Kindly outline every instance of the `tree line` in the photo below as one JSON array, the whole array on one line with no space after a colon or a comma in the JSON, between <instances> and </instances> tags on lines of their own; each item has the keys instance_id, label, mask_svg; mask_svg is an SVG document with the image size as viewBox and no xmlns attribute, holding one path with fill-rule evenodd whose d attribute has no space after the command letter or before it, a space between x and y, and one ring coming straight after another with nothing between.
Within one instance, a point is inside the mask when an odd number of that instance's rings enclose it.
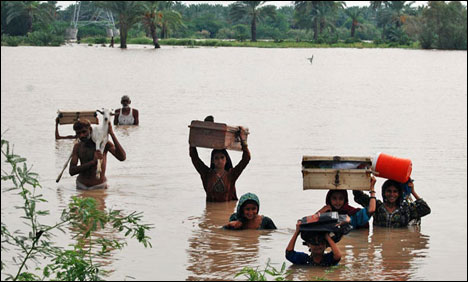
<instances>
[{"instance_id":1,"label":"tree line","mask_svg":"<svg viewBox=\"0 0 468 282\"><path fill-rule=\"evenodd\" d=\"M369 1L369 6L361 7L346 7L345 1L295 1L289 6L277 7L265 1L237 1L228 6L207 4L185 4L180 1L82 1L80 9L80 23L77 35L82 38L91 37L105 38L107 25L96 21L96 11L110 11L113 15L120 33L119 39L121 48L126 48L128 38L150 38L156 49L160 47L159 40L169 38L216 39L246 41L268 40L275 41L310 42L322 44L331 44L339 42L349 43L363 41L371 41L377 44L386 43L392 46L411 45L426 49L454 49L467 50L467 8L459 1L428 1L426 6L414 7L414 1ZM54 41L63 44L65 31L69 27L74 15L75 3L62 10L57 5L57 1L1 1L1 23L2 45L14 45L15 37L20 37L34 45L34 41Z\"/></svg>"}]
</instances>

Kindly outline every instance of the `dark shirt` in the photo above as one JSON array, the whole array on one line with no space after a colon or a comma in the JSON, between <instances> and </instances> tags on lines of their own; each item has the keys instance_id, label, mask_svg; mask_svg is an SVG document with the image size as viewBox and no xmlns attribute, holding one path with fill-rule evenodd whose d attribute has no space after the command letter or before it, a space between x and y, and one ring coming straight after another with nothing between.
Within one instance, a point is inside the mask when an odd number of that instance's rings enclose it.
<instances>
[{"instance_id":1,"label":"dark shirt","mask_svg":"<svg viewBox=\"0 0 468 282\"><path fill-rule=\"evenodd\" d=\"M335 256L333 252L328 253L323 255L322 258L321 262L319 263L314 262L311 256L305 253L292 250L293 251L286 251L286 259L290 261L291 263L301 265L321 266L325 266L325 267L337 265L340 260L335 260L333 256Z\"/></svg>"},{"instance_id":2,"label":"dark shirt","mask_svg":"<svg viewBox=\"0 0 468 282\"><path fill-rule=\"evenodd\" d=\"M427 203L422 199L419 199L413 202L408 202L407 200L403 200L397 209L392 213L390 213L387 211L383 202L377 199L376 206L376 210L374 214L374 225L385 227L405 227L409 225L410 221L414 220L418 220L422 217L430 213L431 210ZM370 197L365 194L361 191L353 191L354 196L354 200L358 203L363 206L368 206L369 204Z\"/></svg>"}]
</instances>

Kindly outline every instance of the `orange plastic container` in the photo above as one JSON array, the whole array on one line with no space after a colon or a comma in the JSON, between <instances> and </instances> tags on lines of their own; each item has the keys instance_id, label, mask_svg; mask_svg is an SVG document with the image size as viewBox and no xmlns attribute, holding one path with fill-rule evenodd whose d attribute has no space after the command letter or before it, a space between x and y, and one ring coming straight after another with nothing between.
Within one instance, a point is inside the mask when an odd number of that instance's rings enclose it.
<instances>
[{"instance_id":1,"label":"orange plastic container","mask_svg":"<svg viewBox=\"0 0 468 282\"><path fill-rule=\"evenodd\" d=\"M389 155L382 153L377 153L376 157L372 160L372 169L377 172L376 176L393 180L403 183L407 182L409 180L412 170L412 164L411 160L407 159L399 158Z\"/></svg>"}]
</instances>

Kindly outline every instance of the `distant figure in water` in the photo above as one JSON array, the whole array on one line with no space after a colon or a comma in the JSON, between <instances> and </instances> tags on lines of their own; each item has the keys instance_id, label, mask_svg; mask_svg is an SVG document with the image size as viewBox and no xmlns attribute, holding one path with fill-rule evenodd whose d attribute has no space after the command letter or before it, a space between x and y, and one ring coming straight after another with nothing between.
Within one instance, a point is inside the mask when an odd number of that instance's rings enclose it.
<instances>
[{"instance_id":1,"label":"distant figure in water","mask_svg":"<svg viewBox=\"0 0 468 282\"><path fill-rule=\"evenodd\" d=\"M250 152L246 140L246 132L244 128L240 126L240 132L241 144L243 152L242 158L238 165L233 167L232 162L226 149L219 150L215 148L211 153L211 159L209 167L205 165L198 155L197 148L190 146L189 149L189 153L193 164L197 171L200 175L202 180L204 189L206 193L206 201L213 202L220 202L238 200L236 192L235 183L242 172L248 164L250 160ZM209 116L204 119L207 121L214 122L213 116Z\"/></svg>"},{"instance_id":2,"label":"distant figure in water","mask_svg":"<svg viewBox=\"0 0 468 282\"><path fill-rule=\"evenodd\" d=\"M255 194L251 193L247 193L242 195L238 203L237 207L237 211L230 216L229 223L223 228L228 229L233 229L237 230L244 229L277 229L275 225L272 220L268 217L258 214L259 210L259 199Z\"/></svg>"},{"instance_id":3,"label":"distant figure in water","mask_svg":"<svg viewBox=\"0 0 468 282\"><path fill-rule=\"evenodd\" d=\"M137 109L131 108L130 107L131 101L129 97L130 96L125 95L121 97L121 103L123 107L121 109L117 109L115 112L114 121L114 125L139 125L139 113Z\"/></svg>"},{"instance_id":4,"label":"distant figure in water","mask_svg":"<svg viewBox=\"0 0 468 282\"><path fill-rule=\"evenodd\" d=\"M310 62L312 64L314 56L313 54L310 58L307 58Z\"/></svg>"}]
</instances>

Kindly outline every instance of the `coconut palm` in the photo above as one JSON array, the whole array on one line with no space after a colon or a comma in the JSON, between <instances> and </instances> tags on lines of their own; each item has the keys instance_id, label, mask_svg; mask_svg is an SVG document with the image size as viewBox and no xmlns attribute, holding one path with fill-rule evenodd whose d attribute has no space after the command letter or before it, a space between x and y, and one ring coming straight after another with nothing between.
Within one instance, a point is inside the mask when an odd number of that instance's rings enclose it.
<instances>
[{"instance_id":1,"label":"coconut palm","mask_svg":"<svg viewBox=\"0 0 468 282\"><path fill-rule=\"evenodd\" d=\"M396 24L395 25L396 28L400 28L402 24L404 24L406 20L406 15L407 17L406 11L408 11L412 8L410 6L416 1L387 1L387 6L390 10L391 14L391 21ZM406 5L406 2L410 2L408 3Z\"/></svg>"},{"instance_id":2,"label":"coconut palm","mask_svg":"<svg viewBox=\"0 0 468 282\"><path fill-rule=\"evenodd\" d=\"M127 39L128 31L132 26L140 20L143 14L143 7L141 1L97 1L96 5L100 7L108 9L112 12L117 16L120 29L120 48L128 48L126 43Z\"/></svg>"},{"instance_id":3,"label":"coconut palm","mask_svg":"<svg viewBox=\"0 0 468 282\"><path fill-rule=\"evenodd\" d=\"M143 7L143 23L149 30L152 37L155 48L160 48L160 45L158 41L158 38L156 29L158 24L159 19L162 15L159 11L159 1L145 1L145 3L142 3Z\"/></svg>"},{"instance_id":4,"label":"coconut palm","mask_svg":"<svg viewBox=\"0 0 468 282\"><path fill-rule=\"evenodd\" d=\"M266 1L236 1L232 6L230 11L230 15L232 19L237 21L242 20L247 17L250 21L251 25L251 41L256 43L256 29L257 21L263 21L266 17L270 17L275 18L276 14L276 7L271 5L267 6L262 6Z\"/></svg>"},{"instance_id":5,"label":"coconut palm","mask_svg":"<svg viewBox=\"0 0 468 282\"><path fill-rule=\"evenodd\" d=\"M353 39L355 35L355 31L358 26L360 21L362 20L361 15L362 11L359 8L355 7L351 7L346 10L345 11L346 15L350 18L352 22L351 27L351 36Z\"/></svg>"},{"instance_id":6,"label":"coconut palm","mask_svg":"<svg viewBox=\"0 0 468 282\"><path fill-rule=\"evenodd\" d=\"M313 40L317 40L319 34L321 34L325 28L330 28L333 30L335 29L334 24L334 16L337 10L344 7L345 5L343 1L294 1L295 11L295 17L297 25L303 27L307 29L312 29L314 33Z\"/></svg>"},{"instance_id":7,"label":"coconut palm","mask_svg":"<svg viewBox=\"0 0 468 282\"><path fill-rule=\"evenodd\" d=\"M8 24L13 20L20 17L25 17L27 20L27 28L28 32L32 32L32 25L35 20L42 22L50 22L52 19L50 15L46 10L40 3L40 1L5 1L5 6L7 10L6 24Z\"/></svg>"}]
</instances>

